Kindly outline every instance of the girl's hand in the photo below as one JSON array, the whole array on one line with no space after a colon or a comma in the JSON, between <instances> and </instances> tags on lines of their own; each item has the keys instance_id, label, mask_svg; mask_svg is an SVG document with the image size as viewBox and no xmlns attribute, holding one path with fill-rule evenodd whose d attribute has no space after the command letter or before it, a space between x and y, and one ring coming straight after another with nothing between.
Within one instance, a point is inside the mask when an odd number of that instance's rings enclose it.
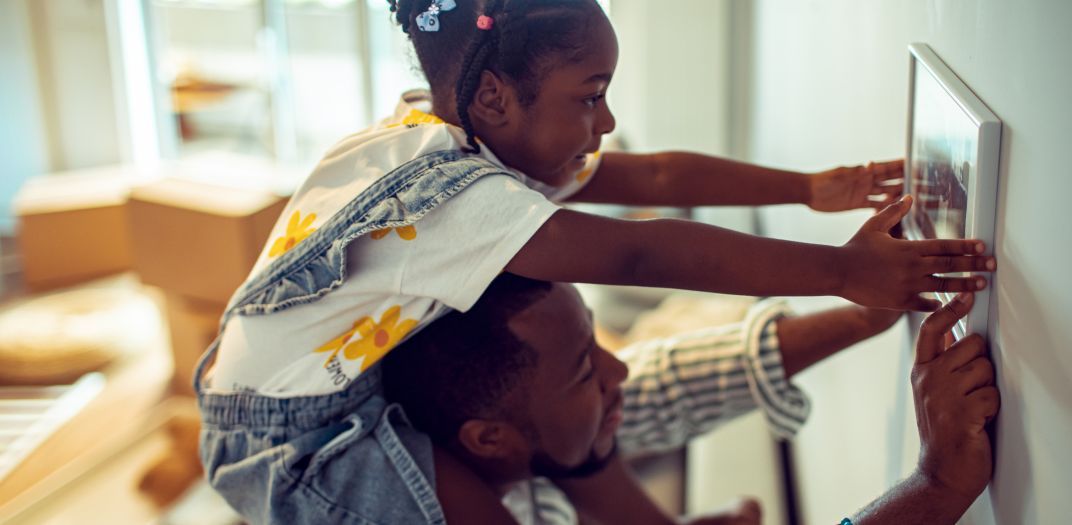
<instances>
[{"instance_id":1,"label":"girl's hand","mask_svg":"<svg viewBox=\"0 0 1072 525\"><path fill-rule=\"evenodd\" d=\"M984 249L983 243L977 240L939 240L907 241L894 238L889 232L911 210L912 198L906 196L869 219L852 239L839 249L840 268L835 269L842 277L841 296L863 306L909 310L932 311L940 306L939 301L922 298L920 294L926 292L971 292L983 289L987 281L980 276L962 277L941 277L934 275L959 272L989 272L995 270L996 262L992 257L980 256Z\"/></svg>"},{"instance_id":2,"label":"girl's hand","mask_svg":"<svg viewBox=\"0 0 1072 525\"><path fill-rule=\"evenodd\" d=\"M889 162L870 163L866 166L840 167L808 176L809 196L808 206L817 211L832 212L871 207L881 209L893 203L901 195L904 160L897 160Z\"/></svg>"}]
</instances>

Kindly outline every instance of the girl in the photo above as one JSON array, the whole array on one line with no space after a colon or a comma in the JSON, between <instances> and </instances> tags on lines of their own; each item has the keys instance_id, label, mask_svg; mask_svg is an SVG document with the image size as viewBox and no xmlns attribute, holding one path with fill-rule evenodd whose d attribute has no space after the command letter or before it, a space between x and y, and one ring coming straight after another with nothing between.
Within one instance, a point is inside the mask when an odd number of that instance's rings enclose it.
<instances>
[{"instance_id":1,"label":"girl","mask_svg":"<svg viewBox=\"0 0 1072 525\"><path fill-rule=\"evenodd\" d=\"M444 518L431 480L433 464L428 439L410 427L397 406L387 405L381 395L379 359L415 331L451 309L466 311L502 271L542 280L668 287L753 295L838 295L866 306L930 311L936 304L920 297L920 292L976 290L986 283L980 278L938 278L933 274L994 269L977 241L906 242L887 233L911 207L908 199L893 203L866 223L845 246L831 247L760 238L701 224L674 220L624 221L561 209L556 202L577 201L659 206L803 202L818 210L833 211L892 202L896 189L885 184L901 176L900 162L834 170L810 176L684 153L645 155L599 154L600 140L616 125L604 98L617 62L617 42L610 23L594 0L391 0L392 11L414 45L432 93L407 93L394 116L335 145L294 195L246 283L234 295L222 321L221 335L202 359L196 379L204 425L202 454L210 482L247 518L255 522L442 522ZM215 366L202 382L202 368L218 352Z\"/></svg>"}]
</instances>

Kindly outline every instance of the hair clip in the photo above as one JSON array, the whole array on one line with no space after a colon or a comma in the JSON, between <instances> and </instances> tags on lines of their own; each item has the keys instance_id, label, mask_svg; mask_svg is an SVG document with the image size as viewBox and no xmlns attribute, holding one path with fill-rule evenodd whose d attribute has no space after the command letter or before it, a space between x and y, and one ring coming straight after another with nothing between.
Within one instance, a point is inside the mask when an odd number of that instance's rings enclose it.
<instances>
[{"instance_id":1,"label":"hair clip","mask_svg":"<svg viewBox=\"0 0 1072 525\"><path fill-rule=\"evenodd\" d=\"M480 15L476 22L477 27L481 30L488 30L492 29L495 20L491 17L486 15Z\"/></svg>"},{"instance_id":2,"label":"hair clip","mask_svg":"<svg viewBox=\"0 0 1072 525\"><path fill-rule=\"evenodd\" d=\"M456 5L455 0L433 0L427 10L416 17L416 23L421 31L430 32L437 32L440 26L439 19L439 13L449 11L455 9Z\"/></svg>"}]
</instances>

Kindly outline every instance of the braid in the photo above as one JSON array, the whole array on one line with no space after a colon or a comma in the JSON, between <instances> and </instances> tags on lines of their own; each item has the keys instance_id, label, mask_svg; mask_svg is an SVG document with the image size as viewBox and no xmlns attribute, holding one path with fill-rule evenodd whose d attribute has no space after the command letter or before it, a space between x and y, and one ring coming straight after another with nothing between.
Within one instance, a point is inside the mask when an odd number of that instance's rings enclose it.
<instances>
[{"instance_id":1,"label":"braid","mask_svg":"<svg viewBox=\"0 0 1072 525\"><path fill-rule=\"evenodd\" d=\"M478 153L482 150L476 140L468 109L472 101L480 81L480 77L485 67L487 59L493 48L497 47L500 31L495 23L490 30L479 30L477 35L470 44L465 54L456 88L456 108L459 119L466 134L467 143L469 147L466 151L470 153ZM492 17L501 4L503 0L491 0L485 8L484 15Z\"/></svg>"},{"instance_id":2,"label":"braid","mask_svg":"<svg viewBox=\"0 0 1072 525\"><path fill-rule=\"evenodd\" d=\"M394 14L395 21L400 25L402 31L408 35L411 24L412 14L415 8L423 10L429 6L417 5L425 3L417 0L387 0L389 4L389 11ZM430 5L430 0L427 1Z\"/></svg>"},{"instance_id":3,"label":"braid","mask_svg":"<svg viewBox=\"0 0 1072 525\"><path fill-rule=\"evenodd\" d=\"M456 0L457 8L438 14L445 20L434 33L416 30L416 18L428 10L434 0L388 0L392 17L408 36L413 45L432 92L434 105L449 100L452 91L458 120L466 134L466 152L477 153L481 151L469 113L484 70L489 70L512 85L517 91L519 102L523 105L531 104L537 97L543 75L559 61L575 61L584 53L583 37L592 15L603 14L596 0ZM480 14L492 18L493 26L485 31L475 26Z\"/></svg>"}]
</instances>

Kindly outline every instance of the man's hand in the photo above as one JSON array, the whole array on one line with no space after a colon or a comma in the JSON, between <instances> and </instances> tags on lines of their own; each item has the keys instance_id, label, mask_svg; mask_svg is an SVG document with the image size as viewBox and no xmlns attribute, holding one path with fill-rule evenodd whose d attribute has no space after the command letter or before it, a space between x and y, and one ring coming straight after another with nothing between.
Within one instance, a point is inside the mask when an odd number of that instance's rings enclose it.
<instances>
[{"instance_id":1,"label":"man's hand","mask_svg":"<svg viewBox=\"0 0 1072 525\"><path fill-rule=\"evenodd\" d=\"M998 392L994 386L994 372L981 337L972 335L949 347L949 332L956 322L970 311L973 300L972 294L960 294L956 299L927 318L920 331L912 377L917 424L921 443L919 462L914 472L858 513L851 521L859 525L896 525L922 523L937 525L954 525L986 486L992 474L991 443L984 427L997 413L999 402Z\"/></svg>"},{"instance_id":2,"label":"man's hand","mask_svg":"<svg viewBox=\"0 0 1072 525\"><path fill-rule=\"evenodd\" d=\"M986 346L981 336L973 334L947 348L947 335L956 322L970 311L974 299L972 294L961 294L952 302L927 318L920 331L912 380L921 448L918 468L923 475L966 499L969 504L982 492L991 477L992 467L991 443L984 426L998 413L999 395L994 385L994 369L987 355Z\"/></svg>"},{"instance_id":3,"label":"man's hand","mask_svg":"<svg viewBox=\"0 0 1072 525\"><path fill-rule=\"evenodd\" d=\"M903 189L902 185L904 160L897 160L889 162L871 163L865 166L841 167L813 174L808 179L810 200L807 204L815 211L832 212L871 207L881 209L893 203L900 195Z\"/></svg>"},{"instance_id":4,"label":"man's hand","mask_svg":"<svg viewBox=\"0 0 1072 525\"><path fill-rule=\"evenodd\" d=\"M758 501L752 498L739 498L726 507L717 511L699 516L683 518L679 521L683 525L760 525L762 521L762 514L761 507Z\"/></svg>"},{"instance_id":5,"label":"man's hand","mask_svg":"<svg viewBox=\"0 0 1072 525\"><path fill-rule=\"evenodd\" d=\"M839 249L840 268L834 270L844 278L840 296L865 306L908 310L931 311L940 306L937 301L925 299L918 294L925 292L972 292L985 288L986 280L978 276L966 277L939 277L934 274L961 272L987 272L995 270L996 262L992 257L980 256L984 248L983 243L977 240L938 240L908 241L894 238L889 232L908 212L912 205L912 197L905 197L870 218L850 241Z\"/></svg>"}]
</instances>

